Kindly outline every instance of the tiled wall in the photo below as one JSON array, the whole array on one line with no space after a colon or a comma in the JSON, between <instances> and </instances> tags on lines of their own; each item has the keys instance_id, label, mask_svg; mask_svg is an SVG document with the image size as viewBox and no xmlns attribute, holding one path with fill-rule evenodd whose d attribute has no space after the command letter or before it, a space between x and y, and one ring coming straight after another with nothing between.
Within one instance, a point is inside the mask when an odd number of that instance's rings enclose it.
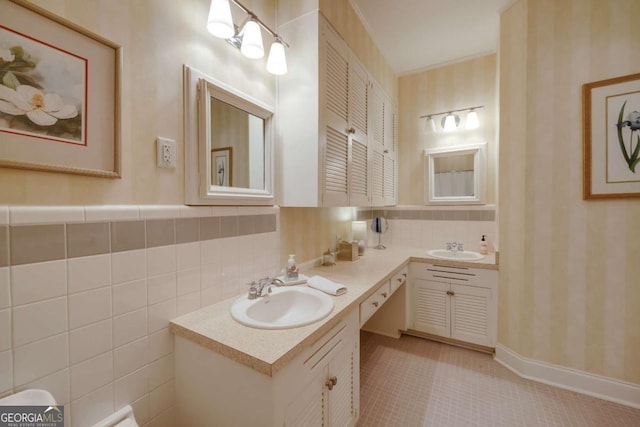
<instances>
[{"instance_id":1,"label":"tiled wall","mask_svg":"<svg viewBox=\"0 0 640 427\"><path fill-rule=\"evenodd\" d=\"M386 246L394 245L428 249L445 247L445 243L453 241L463 243L466 250L478 251L480 239L484 233L491 251L497 250L497 243L495 239L497 227L495 219L496 215L495 206L483 206L479 207L447 207L433 208L425 207L373 209L359 210L357 214L357 220L368 220L368 227L372 218L381 216L387 219L389 226L388 231L381 236L381 243ZM378 235L368 229L368 246L375 246L378 242Z\"/></svg>"},{"instance_id":2,"label":"tiled wall","mask_svg":"<svg viewBox=\"0 0 640 427\"><path fill-rule=\"evenodd\" d=\"M91 425L126 404L132 404L139 425L173 425L173 337L168 331L168 320L185 313L244 292L248 281L277 272L280 266L278 208L194 208L173 206L77 207L6 207L0 207L0 396L33 387L48 389L66 409L67 425L82 426Z\"/></svg>"}]
</instances>

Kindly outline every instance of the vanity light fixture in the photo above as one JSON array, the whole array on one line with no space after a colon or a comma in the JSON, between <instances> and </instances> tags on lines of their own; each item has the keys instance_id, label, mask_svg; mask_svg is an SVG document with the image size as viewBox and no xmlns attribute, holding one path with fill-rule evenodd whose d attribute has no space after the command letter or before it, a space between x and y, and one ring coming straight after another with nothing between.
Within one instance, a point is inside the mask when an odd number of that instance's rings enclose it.
<instances>
[{"instance_id":1,"label":"vanity light fixture","mask_svg":"<svg viewBox=\"0 0 640 427\"><path fill-rule=\"evenodd\" d=\"M425 133L434 133L437 131L436 126L435 120L430 116L427 116L427 119L425 125Z\"/></svg>"},{"instance_id":2,"label":"vanity light fixture","mask_svg":"<svg viewBox=\"0 0 640 427\"><path fill-rule=\"evenodd\" d=\"M473 109L467 114L466 121L466 129L477 129L479 126L479 120L477 112Z\"/></svg>"},{"instance_id":3,"label":"vanity light fixture","mask_svg":"<svg viewBox=\"0 0 640 427\"><path fill-rule=\"evenodd\" d=\"M444 132L451 132L455 130L459 124L460 122L460 118L457 114L448 113L446 116L441 119L441 125L443 129Z\"/></svg>"},{"instance_id":4,"label":"vanity light fixture","mask_svg":"<svg viewBox=\"0 0 640 427\"><path fill-rule=\"evenodd\" d=\"M475 129L479 127L479 119L476 110L483 108L485 107L481 105L482 106L477 106L453 110L425 115L421 115L419 119L426 119L425 128L425 133L431 133L436 132L436 124L434 118L436 116L443 116L440 121L440 124L444 132L450 132L456 130L460 123L460 116L454 113L463 112L467 112L465 129Z\"/></svg>"},{"instance_id":5,"label":"vanity light fixture","mask_svg":"<svg viewBox=\"0 0 640 427\"><path fill-rule=\"evenodd\" d=\"M284 48L289 46L282 38L265 24L253 13L236 0L212 0L210 7L207 23L207 29L214 36L227 39L228 42L240 50L243 55L250 58L258 59L264 57L264 51L261 28L270 34L274 39L270 49L267 65L267 71L273 74L280 75L287 73L286 57ZM231 14L229 1L232 2L248 16L239 29L233 22Z\"/></svg>"}]
</instances>

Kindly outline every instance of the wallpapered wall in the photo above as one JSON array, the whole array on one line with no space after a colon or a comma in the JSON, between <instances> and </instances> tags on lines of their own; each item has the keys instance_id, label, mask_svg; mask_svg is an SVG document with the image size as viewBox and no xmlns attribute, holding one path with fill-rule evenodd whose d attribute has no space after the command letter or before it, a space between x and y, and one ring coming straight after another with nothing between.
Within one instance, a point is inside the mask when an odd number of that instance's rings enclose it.
<instances>
[{"instance_id":1,"label":"wallpapered wall","mask_svg":"<svg viewBox=\"0 0 640 427\"><path fill-rule=\"evenodd\" d=\"M409 204L420 205L424 203L424 187L423 152L425 148L457 146L480 141L487 142L487 203L492 204L496 203L497 163L498 143L496 133L496 55L493 54L405 76L399 77L399 142L400 146L398 178L399 204L405 205ZM439 121L443 116L435 117L439 132L425 134L425 120L419 116L480 105L484 105L484 109L478 110L481 126L476 130L468 131L461 127L456 132L442 133Z\"/></svg>"},{"instance_id":2,"label":"wallpapered wall","mask_svg":"<svg viewBox=\"0 0 640 427\"><path fill-rule=\"evenodd\" d=\"M499 342L523 356L640 384L640 285L640 229L636 226L640 213L640 200L582 201L582 145L581 84L638 72L640 68L638 52L640 3L635 0L585 1L522 0L502 14L500 45L500 169L499 200L501 244Z\"/></svg>"},{"instance_id":3,"label":"wallpapered wall","mask_svg":"<svg viewBox=\"0 0 640 427\"><path fill-rule=\"evenodd\" d=\"M244 57L224 40L211 36L205 29L209 0L194 0L179 2L164 0L37 0L33 3L123 46L122 87L121 105L122 111L122 179L113 180L54 173L25 171L0 168L0 204L61 205L118 204L184 204L183 94L182 66L186 63L268 104L275 105L275 77L265 71L266 60L251 60ZM155 164L155 140L158 135L177 140L177 169L158 169ZM275 0L248 0L242 2L269 25L275 25Z\"/></svg>"}]
</instances>

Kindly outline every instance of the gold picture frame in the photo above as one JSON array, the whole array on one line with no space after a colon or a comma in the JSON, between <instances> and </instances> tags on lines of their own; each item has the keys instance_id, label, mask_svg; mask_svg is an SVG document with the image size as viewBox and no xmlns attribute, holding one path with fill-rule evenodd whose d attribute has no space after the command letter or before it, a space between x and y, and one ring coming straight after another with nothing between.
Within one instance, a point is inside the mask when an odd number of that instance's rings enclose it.
<instances>
[{"instance_id":1,"label":"gold picture frame","mask_svg":"<svg viewBox=\"0 0 640 427\"><path fill-rule=\"evenodd\" d=\"M3 1L0 22L0 167L47 171L113 178L120 178L120 87L122 52L120 46L42 8L23 0Z\"/></svg>"},{"instance_id":2,"label":"gold picture frame","mask_svg":"<svg viewBox=\"0 0 640 427\"><path fill-rule=\"evenodd\" d=\"M640 197L640 73L584 84L582 88L583 102L583 123L584 127L583 144L583 199L604 199Z\"/></svg>"}]
</instances>

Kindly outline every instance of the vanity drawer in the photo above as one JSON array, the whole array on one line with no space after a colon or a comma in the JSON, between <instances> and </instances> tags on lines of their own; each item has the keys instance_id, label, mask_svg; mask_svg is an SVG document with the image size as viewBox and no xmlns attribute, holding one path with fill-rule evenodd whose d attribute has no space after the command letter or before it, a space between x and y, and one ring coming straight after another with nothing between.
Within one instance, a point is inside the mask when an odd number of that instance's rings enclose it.
<instances>
[{"instance_id":1,"label":"vanity drawer","mask_svg":"<svg viewBox=\"0 0 640 427\"><path fill-rule=\"evenodd\" d=\"M388 281L378 288L376 292L360 304L360 327L384 304L391 294L390 289L390 282Z\"/></svg>"},{"instance_id":2,"label":"vanity drawer","mask_svg":"<svg viewBox=\"0 0 640 427\"><path fill-rule=\"evenodd\" d=\"M413 278L427 280L442 282L456 283L474 285L490 284L495 282L497 276L496 271L492 270L455 266L450 266L442 264L411 263L411 273Z\"/></svg>"},{"instance_id":3,"label":"vanity drawer","mask_svg":"<svg viewBox=\"0 0 640 427\"><path fill-rule=\"evenodd\" d=\"M404 267L404 268L393 276L390 280L390 289L392 295L402 284L406 282L408 275L408 267Z\"/></svg>"}]
</instances>

